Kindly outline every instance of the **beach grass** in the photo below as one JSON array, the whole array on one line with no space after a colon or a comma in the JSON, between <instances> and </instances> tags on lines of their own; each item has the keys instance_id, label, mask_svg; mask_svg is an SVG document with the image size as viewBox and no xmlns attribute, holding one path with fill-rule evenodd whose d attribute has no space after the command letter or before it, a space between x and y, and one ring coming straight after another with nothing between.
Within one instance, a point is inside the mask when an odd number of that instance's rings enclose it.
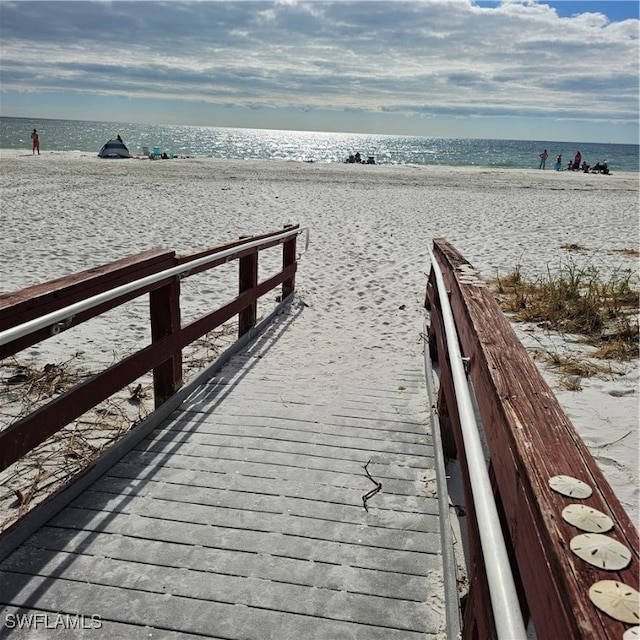
<instances>
[{"instance_id":1,"label":"beach grass","mask_svg":"<svg viewBox=\"0 0 640 640\"><path fill-rule=\"evenodd\" d=\"M600 359L627 361L637 358L639 354L638 305L640 293L636 285L636 277L631 270L617 270L606 278L599 269L593 266L580 267L571 261L562 265L556 273L548 268L545 274L532 280L524 277L520 265L516 265L510 273L492 280L491 284L502 309L517 321L536 323L541 328L568 334L578 334L580 341L595 348L590 357ZM591 366L574 375L597 375L602 371L597 367ZM563 362L561 367L568 372L575 363Z\"/></svg>"}]
</instances>

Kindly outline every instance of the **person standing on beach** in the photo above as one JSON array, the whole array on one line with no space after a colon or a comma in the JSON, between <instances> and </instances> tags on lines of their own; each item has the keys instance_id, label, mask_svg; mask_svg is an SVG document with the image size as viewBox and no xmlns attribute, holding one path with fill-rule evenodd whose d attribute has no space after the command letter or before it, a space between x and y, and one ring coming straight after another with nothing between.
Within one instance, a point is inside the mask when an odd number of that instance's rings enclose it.
<instances>
[{"instance_id":1,"label":"person standing on beach","mask_svg":"<svg viewBox=\"0 0 640 640\"><path fill-rule=\"evenodd\" d=\"M548 156L548 153L546 149L541 153L539 155L541 159L540 162L539 169L545 169L546 160Z\"/></svg>"},{"instance_id":2,"label":"person standing on beach","mask_svg":"<svg viewBox=\"0 0 640 640\"><path fill-rule=\"evenodd\" d=\"M572 170L576 171L580 169L580 165L582 157L580 151L577 151L576 155L575 155L573 163Z\"/></svg>"},{"instance_id":3,"label":"person standing on beach","mask_svg":"<svg viewBox=\"0 0 640 640\"><path fill-rule=\"evenodd\" d=\"M32 131L31 137L33 145L33 150L32 152L34 156L37 150L38 155L40 155L40 153L39 136L36 129L34 127L33 133Z\"/></svg>"},{"instance_id":4,"label":"person standing on beach","mask_svg":"<svg viewBox=\"0 0 640 640\"><path fill-rule=\"evenodd\" d=\"M559 154L556 161L555 168L556 171L561 171L562 169L562 154Z\"/></svg>"}]
</instances>

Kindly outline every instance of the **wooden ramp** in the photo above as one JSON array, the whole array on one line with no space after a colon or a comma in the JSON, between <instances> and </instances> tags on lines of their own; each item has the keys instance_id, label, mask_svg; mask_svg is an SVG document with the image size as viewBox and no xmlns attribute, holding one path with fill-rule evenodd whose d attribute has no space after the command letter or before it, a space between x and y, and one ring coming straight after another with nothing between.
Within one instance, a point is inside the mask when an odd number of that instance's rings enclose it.
<instances>
[{"instance_id":1,"label":"wooden ramp","mask_svg":"<svg viewBox=\"0 0 640 640\"><path fill-rule=\"evenodd\" d=\"M341 381L341 388L304 374L295 354L279 345L277 324L232 360L143 441L0 564L0 604L7 605L0 621L0 638L169 638L390 640L446 637L441 545L427 399L421 360L410 361L401 379L369 381L359 375ZM375 488L378 481L383 487L368 499L366 511L362 497Z\"/></svg>"}]
</instances>

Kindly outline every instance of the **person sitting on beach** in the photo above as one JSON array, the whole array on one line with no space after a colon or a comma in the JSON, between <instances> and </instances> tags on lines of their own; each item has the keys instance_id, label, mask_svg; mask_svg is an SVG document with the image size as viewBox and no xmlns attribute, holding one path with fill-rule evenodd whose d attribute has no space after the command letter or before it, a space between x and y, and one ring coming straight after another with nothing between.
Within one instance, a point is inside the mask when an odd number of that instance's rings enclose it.
<instances>
[{"instance_id":1,"label":"person sitting on beach","mask_svg":"<svg viewBox=\"0 0 640 640\"><path fill-rule=\"evenodd\" d=\"M541 159L540 162L539 169L545 169L546 159L547 159L549 154L548 153L546 149L541 153L539 155Z\"/></svg>"},{"instance_id":2,"label":"person sitting on beach","mask_svg":"<svg viewBox=\"0 0 640 640\"><path fill-rule=\"evenodd\" d=\"M587 165L586 161L583 161L581 167L582 172L584 173L588 173L589 171L590 166L588 165Z\"/></svg>"},{"instance_id":3,"label":"person sitting on beach","mask_svg":"<svg viewBox=\"0 0 640 640\"><path fill-rule=\"evenodd\" d=\"M30 137L31 137L33 145L33 148L32 152L34 156L37 150L38 155L40 155L40 153L39 136L36 129L34 127L34 129Z\"/></svg>"},{"instance_id":4,"label":"person sitting on beach","mask_svg":"<svg viewBox=\"0 0 640 640\"><path fill-rule=\"evenodd\" d=\"M360 152L356 152L355 157L355 162L358 163L362 163L362 160Z\"/></svg>"},{"instance_id":5,"label":"person sitting on beach","mask_svg":"<svg viewBox=\"0 0 640 640\"><path fill-rule=\"evenodd\" d=\"M599 162L593 167L592 172L596 172L598 173L605 174L605 175L609 173L608 165L607 165L606 161L602 161L602 163Z\"/></svg>"}]
</instances>

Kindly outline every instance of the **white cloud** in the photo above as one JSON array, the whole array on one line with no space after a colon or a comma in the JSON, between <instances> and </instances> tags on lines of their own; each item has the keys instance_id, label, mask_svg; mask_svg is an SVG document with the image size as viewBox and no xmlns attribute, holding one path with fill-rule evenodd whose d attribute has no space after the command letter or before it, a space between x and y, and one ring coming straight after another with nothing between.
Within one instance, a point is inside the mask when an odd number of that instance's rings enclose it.
<instances>
[{"instance_id":1,"label":"white cloud","mask_svg":"<svg viewBox=\"0 0 640 640\"><path fill-rule=\"evenodd\" d=\"M573 112L576 118L638 123L638 20L611 23L598 11L569 18L559 18L555 10L540 2L508 1L490 8L476 6L469 0L418 0L407 2L300 2L282 0L278 2L2 2L0 9L4 33L0 47L3 91L66 91L191 100L248 107L264 106L338 110L356 108L380 112L477 115L532 114L551 117Z\"/></svg>"}]
</instances>

